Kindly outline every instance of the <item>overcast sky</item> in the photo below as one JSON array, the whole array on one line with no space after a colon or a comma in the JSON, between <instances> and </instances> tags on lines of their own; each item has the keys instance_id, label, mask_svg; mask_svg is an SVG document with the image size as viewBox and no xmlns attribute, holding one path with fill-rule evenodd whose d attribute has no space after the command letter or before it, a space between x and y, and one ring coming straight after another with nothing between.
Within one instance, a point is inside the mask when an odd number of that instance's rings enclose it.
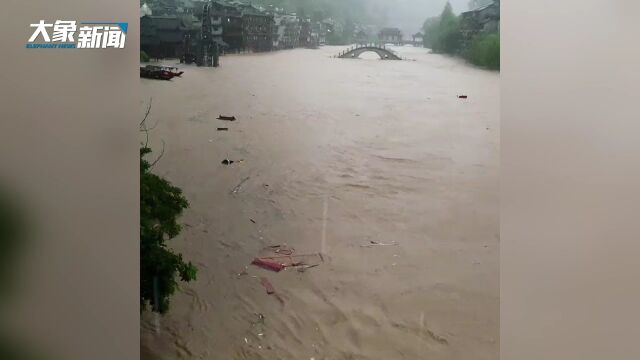
<instances>
[{"instance_id":1,"label":"overcast sky","mask_svg":"<svg viewBox=\"0 0 640 360\"><path fill-rule=\"evenodd\" d=\"M436 16L441 13L446 3L446 0L387 0L384 2L388 3L388 25L400 28L407 37L419 31L424 21L427 17ZM453 10L457 14L468 10L468 0L450 0Z\"/></svg>"}]
</instances>

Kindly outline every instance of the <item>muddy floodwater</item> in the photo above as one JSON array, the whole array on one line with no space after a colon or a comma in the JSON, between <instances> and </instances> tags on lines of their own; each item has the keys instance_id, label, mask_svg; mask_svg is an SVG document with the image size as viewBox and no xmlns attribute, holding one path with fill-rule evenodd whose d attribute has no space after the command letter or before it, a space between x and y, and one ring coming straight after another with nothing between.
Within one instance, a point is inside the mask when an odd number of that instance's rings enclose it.
<instances>
[{"instance_id":1,"label":"muddy floodwater","mask_svg":"<svg viewBox=\"0 0 640 360\"><path fill-rule=\"evenodd\" d=\"M469 66L460 60L430 53L426 49L407 47L395 48L404 61L379 61L375 55L358 60L331 58L344 47L325 47L222 57L219 69L184 66L184 75L171 81L141 79L143 98L140 105L142 118L149 97L154 100L148 122L156 127L150 132L151 144L158 153L164 144L164 154L153 170L183 189L190 206L181 218L185 230L169 243L199 268L197 281L182 285L166 315L142 314L142 353L144 359L213 359L334 360L455 359L494 360L499 358L499 74ZM276 273L249 264L273 244L295 249L295 254L323 254L304 261L318 266L301 271L292 268ZM217 121L218 115L234 115L237 121ZM276 293L268 294L261 278L266 278ZM228 166L221 163L224 158L236 161Z\"/></svg>"}]
</instances>

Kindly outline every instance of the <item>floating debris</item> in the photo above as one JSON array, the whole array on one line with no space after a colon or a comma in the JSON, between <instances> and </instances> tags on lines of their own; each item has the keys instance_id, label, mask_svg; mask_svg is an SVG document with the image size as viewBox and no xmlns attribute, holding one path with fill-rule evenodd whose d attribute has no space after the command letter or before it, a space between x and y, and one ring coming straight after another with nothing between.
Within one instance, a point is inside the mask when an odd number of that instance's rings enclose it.
<instances>
[{"instance_id":1,"label":"floating debris","mask_svg":"<svg viewBox=\"0 0 640 360\"><path fill-rule=\"evenodd\" d=\"M219 115L217 119L220 120L230 121L234 121L236 120L235 116L229 116Z\"/></svg>"},{"instance_id":2,"label":"floating debris","mask_svg":"<svg viewBox=\"0 0 640 360\"><path fill-rule=\"evenodd\" d=\"M228 131L228 128L226 127L219 127L218 126L217 131Z\"/></svg>"},{"instance_id":3,"label":"floating debris","mask_svg":"<svg viewBox=\"0 0 640 360\"><path fill-rule=\"evenodd\" d=\"M310 265L302 265L297 268L297 271L301 273L303 273L307 270L311 268L319 266L319 264L314 264Z\"/></svg>"},{"instance_id":4,"label":"floating debris","mask_svg":"<svg viewBox=\"0 0 640 360\"><path fill-rule=\"evenodd\" d=\"M250 321L251 326L264 325L265 321L265 316L261 313L254 313L255 316L256 314L257 320L253 321ZM262 331L259 332L262 334ZM260 334L257 335L261 336Z\"/></svg>"},{"instance_id":5,"label":"floating debris","mask_svg":"<svg viewBox=\"0 0 640 360\"><path fill-rule=\"evenodd\" d=\"M467 99L468 96L466 95L458 95L458 98L461 99Z\"/></svg>"},{"instance_id":6,"label":"floating debris","mask_svg":"<svg viewBox=\"0 0 640 360\"><path fill-rule=\"evenodd\" d=\"M238 193L244 183L250 179L250 177L246 177L240 181L241 182L237 184L231 192L233 194L234 194Z\"/></svg>"},{"instance_id":7,"label":"floating debris","mask_svg":"<svg viewBox=\"0 0 640 360\"><path fill-rule=\"evenodd\" d=\"M251 264L272 271L278 272L284 270L289 267L301 267L304 269L299 272L304 272L306 269L320 265L318 264L307 264L299 258L312 257L319 257L324 262L323 256L319 253L303 254L294 254L295 250L293 248L289 248L285 245L270 245L263 249L274 254L272 255L268 255L264 254L261 256L254 258Z\"/></svg>"},{"instance_id":8,"label":"floating debris","mask_svg":"<svg viewBox=\"0 0 640 360\"><path fill-rule=\"evenodd\" d=\"M244 270L236 275L239 277L248 275L248 268L249 267L245 266Z\"/></svg>"},{"instance_id":9,"label":"floating debris","mask_svg":"<svg viewBox=\"0 0 640 360\"><path fill-rule=\"evenodd\" d=\"M282 264L271 260L270 260L259 258L254 258L254 260L250 263L253 265L260 267L264 269L273 271L278 272L279 272L287 267Z\"/></svg>"},{"instance_id":10,"label":"floating debris","mask_svg":"<svg viewBox=\"0 0 640 360\"><path fill-rule=\"evenodd\" d=\"M277 254L288 255L293 255L294 251L296 251L292 248L289 248L284 245L270 245L265 248L267 248Z\"/></svg>"},{"instance_id":11,"label":"floating debris","mask_svg":"<svg viewBox=\"0 0 640 360\"><path fill-rule=\"evenodd\" d=\"M268 279L264 277L261 277L260 280L267 293L267 294L272 295L283 305L284 305L284 300L275 290L275 289Z\"/></svg>"},{"instance_id":12,"label":"floating debris","mask_svg":"<svg viewBox=\"0 0 640 360\"><path fill-rule=\"evenodd\" d=\"M273 286L267 278L263 277L260 278L261 283L265 289L268 295L269 294L274 294L275 292L275 290Z\"/></svg>"},{"instance_id":13,"label":"floating debris","mask_svg":"<svg viewBox=\"0 0 640 360\"><path fill-rule=\"evenodd\" d=\"M255 225L256 221L250 218L249 220L253 223L254 223Z\"/></svg>"},{"instance_id":14,"label":"floating debris","mask_svg":"<svg viewBox=\"0 0 640 360\"><path fill-rule=\"evenodd\" d=\"M369 244L359 245L362 247L382 246L397 246L400 245L396 242L395 241L391 243L381 243L374 241L370 241L370 243Z\"/></svg>"},{"instance_id":15,"label":"floating debris","mask_svg":"<svg viewBox=\"0 0 640 360\"><path fill-rule=\"evenodd\" d=\"M226 165L230 165L235 163L239 163L237 164L244 162L244 159L237 160L225 159L221 161L221 164Z\"/></svg>"}]
</instances>

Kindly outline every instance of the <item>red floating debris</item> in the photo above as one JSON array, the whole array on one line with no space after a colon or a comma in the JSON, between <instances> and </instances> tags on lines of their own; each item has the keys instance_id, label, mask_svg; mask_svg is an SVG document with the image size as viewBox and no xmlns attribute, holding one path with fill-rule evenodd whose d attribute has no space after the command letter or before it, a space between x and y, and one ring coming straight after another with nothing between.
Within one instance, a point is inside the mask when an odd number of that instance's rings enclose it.
<instances>
[{"instance_id":1,"label":"red floating debris","mask_svg":"<svg viewBox=\"0 0 640 360\"><path fill-rule=\"evenodd\" d=\"M259 258L254 258L254 259L251 264L258 266L265 269L273 271L278 272L286 268L283 264L273 261L263 259Z\"/></svg>"}]
</instances>

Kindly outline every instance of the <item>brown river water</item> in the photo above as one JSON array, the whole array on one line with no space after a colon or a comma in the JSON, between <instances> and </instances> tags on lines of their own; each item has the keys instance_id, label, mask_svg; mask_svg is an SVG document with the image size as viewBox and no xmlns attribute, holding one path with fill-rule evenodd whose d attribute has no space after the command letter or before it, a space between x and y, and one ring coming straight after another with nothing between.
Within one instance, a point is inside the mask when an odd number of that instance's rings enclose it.
<instances>
[{"instance_id":1,"label":"brown river water","mask_svg":"<svg viewBox=\"0 0 640 360\"><path fill-rule=\"evenodd\" d=\"M199 268L198 280L181 286L165 316L143 313L141 324L141 352L144 359L296 359L301 360L382 359L499 359L499 74L470 66L458 59L428 53L426 49L407 47L395 48L405 61L379 61L375 55L358 60L331 58L344 47L325 47L316 50L300 49L260 54L224 56L218 69L185 66L185 75L172 81L142 80L141 112L152 96L153 102L149 123L158 125L151 131L151 143L158 152L164 141L165 153L153 170L182 188L191 205L181 218L185 230L169 243ZM322 259L312 257L306 262L320 264L301 273L294 268L276 273L248 264L269 245L285 245L300 254L323 253ZM268 295L260 278L267 278L277 293ZM219 114L236 116L235 122L215 120ZM226 158L238 161L230 165L220 164Z\"/></svg>"}]
</instances>

